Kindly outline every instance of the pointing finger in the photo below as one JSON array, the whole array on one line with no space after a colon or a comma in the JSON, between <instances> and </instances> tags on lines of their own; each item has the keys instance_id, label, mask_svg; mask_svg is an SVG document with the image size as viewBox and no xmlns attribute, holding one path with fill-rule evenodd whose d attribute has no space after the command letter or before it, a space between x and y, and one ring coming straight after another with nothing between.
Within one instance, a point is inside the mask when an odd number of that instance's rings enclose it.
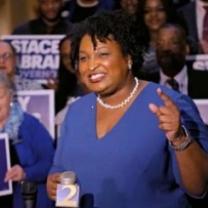
<instances>
[{"instance_id":1,"label":"pointing finger","mask_svg":"<svg viewBox=\"0 0 208 208\"><path fill-rule=\"evenodd\" d=\"M158 106L152 103L150 103L149 106L150 111L156 114L158 118L160 115L160 110Z\"/></svg>"},{"instance_id":2,"label":"pointing finger","mask_svg":"<svg viewBox=\"0 0 208 208\"><path fill-rule=\"evenodd\" d=\"M165 105L172 105L173 103L170 97L164 93L161 89L162 88L158 88L157 91L157 92L161 99L162 100L164 101Z\"/></svg>"}]
</instances>

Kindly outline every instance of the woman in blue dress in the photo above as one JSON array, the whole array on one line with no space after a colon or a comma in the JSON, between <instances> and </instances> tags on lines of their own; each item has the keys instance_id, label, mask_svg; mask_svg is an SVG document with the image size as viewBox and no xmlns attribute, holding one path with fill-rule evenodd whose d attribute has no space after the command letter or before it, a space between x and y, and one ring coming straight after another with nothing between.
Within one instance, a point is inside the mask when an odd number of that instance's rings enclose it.
<instances>
[{"instance_id":1,"label":"woman in blue dress","mask_svg":"<svg viewBox=\"0 0 208 208\"><path fill-rule=\"evenodd\" d=\"M208 177L208 130L202 121L196 107L189 97L153 83L137 79L133 74L135 68L141 66L143 49L142 44L132 33L131 19L119 11L112 13L104 13L90 18L83 24L79 34L73 45L73 62L79 71L81 80L92 93L84 96L70 106L62 127L61 135L55 156L54 162L47 180L48 194L52 199L56 199L56 188L60 180L61 172L71 170L75 172L81 189L80 198L80 207L113 208L117 207L122 208L180 208L191 207L187 199L187 194L196 197L203 197L206 192Z\"/></svg>"}]
</instances>

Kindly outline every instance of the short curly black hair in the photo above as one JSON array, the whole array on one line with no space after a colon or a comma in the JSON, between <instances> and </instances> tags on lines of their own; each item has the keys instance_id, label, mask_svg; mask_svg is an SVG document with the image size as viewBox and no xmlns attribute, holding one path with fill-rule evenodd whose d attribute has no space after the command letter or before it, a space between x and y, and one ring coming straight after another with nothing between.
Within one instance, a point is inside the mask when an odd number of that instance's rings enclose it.
<instances>
[{"instance_id":1,"label":"short curly black hair","mask_svg":"<svg viewBox=\"0 0 208 208\"><path fill-rule=\"evenodd\" d=\"M92 39L95 48L96 46L96 39L102 42L113 39L119 44L124 55L130 55L133 63L132 67L133 73L138 70L141 66L143 61L143 52L144 50L142 42L140 41L140 37L138 31L138 24L136 28L134 23L133 18L126 13L122 11L114 11L112 12L106 11L95 15L88 18L77 27L75 38L72 42L72 64L75 69L78 62L78 58L80 42L84 35L88 34Z\"/></svg>"}]
</instances>

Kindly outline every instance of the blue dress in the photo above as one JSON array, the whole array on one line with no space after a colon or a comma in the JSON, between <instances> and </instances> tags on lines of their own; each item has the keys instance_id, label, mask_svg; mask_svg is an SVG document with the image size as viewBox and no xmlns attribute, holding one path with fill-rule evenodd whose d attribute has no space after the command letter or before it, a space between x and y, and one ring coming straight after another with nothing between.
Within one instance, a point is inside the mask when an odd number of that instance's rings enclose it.
<instances>
[{"instance_id":1,"label":"blue dress","mask_svg":"<svg viewBox=\"0 0 208 208\"><path fill-rule=\"evenodd\" d=\"M20 162L20 164L23 168L26 174L26 180L37 183L38 187L37 194L37 199L36 208L49 208L53 205L52 201L48 198L46 190L46 179L53 160L54 150L52 139L51 137L45 128L37 119L26 113L24 113L24 119L19 129L19 133L18 138L21 139L19 143L15 144L15 149ZM20 184L18 183L14 183L13 189L13 208L23 208L24 206L21 193Z\"/></svg>"},{"instance_id":2,"label":"blue dress","mask_svg":"<svg viewBox=\"0 0 208 208\"><path fill-rule=\"evenodd\" d=\"M93 207L100 208L180 208L189 207L185 192L180 186L180 180L177 168L174 152L169 146L167 140L163 131L158 128L158 119L148 108L148 103L163 104L156 92L157 84L149 83L135 100L128 110L113 128L100 140L96 136L96 95L90 94L80 99L71 105L62 128L62 133L51 172L70 170L75 171L81 188L81 198L86 200L88 195L94 203ZM208 151L208 131L201 119L196 108L190 98L164 87L161 87L177 104L181 110L182 122L189 130L192 136ZM82 201L82 205L86 202Z\"/></svg>"}]
</instances>

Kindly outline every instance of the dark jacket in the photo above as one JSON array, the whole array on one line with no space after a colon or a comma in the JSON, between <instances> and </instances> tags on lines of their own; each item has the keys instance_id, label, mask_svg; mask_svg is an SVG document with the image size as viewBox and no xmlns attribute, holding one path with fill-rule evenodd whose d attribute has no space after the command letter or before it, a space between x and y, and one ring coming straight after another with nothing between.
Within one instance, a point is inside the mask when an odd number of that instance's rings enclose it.
<instances>
[{"instance_id":1,"label":"dark jacket","mask_svg":"<svg viewBox=\"0 0 208 208\"><path fill-rule=\"evenodd\" d=\"M178 12L180 16L184 20L188 34L188 38L190 42L191 49L191 53L193 54L202 53L202 51L200 47L199 46L199 42L197 26L196 11L196 4L194 0L193 2L191 2L186 5L178 10Z\"/></svg>"},{"instance_id":2,"label":"dark jacket","mask_svg":"<svg viewBox=\"0 0 208 208\"><path fill-rule=\"evenodd\" d=\"M65 34L69 33L72 29L72 24L65 20L66 19L61 18L59 22L53 27L49 29L49 28L41 18L36 18L38 19L31 20L22 25L21 25L14 29L13 33L11 34L20 35L40 35L49 34L53 35L60 34Z\"/></svg>"},{"instance_id":3,"label":"dark jacket","mask_svg":"<svg viewBox=\"0 0 208 208\"><path fill-rule=\"evenodd\" d=\"M208 90L207 86L208 80L208 71L193 70L191 67L192 66L187 65L188 71L188 94L191 98L196 99L208 99ZM160 82L160 76L159 72L150 76L142 77L142 78L146 80L151 81L158 83Z\"/></svg>"}]
</instances>

